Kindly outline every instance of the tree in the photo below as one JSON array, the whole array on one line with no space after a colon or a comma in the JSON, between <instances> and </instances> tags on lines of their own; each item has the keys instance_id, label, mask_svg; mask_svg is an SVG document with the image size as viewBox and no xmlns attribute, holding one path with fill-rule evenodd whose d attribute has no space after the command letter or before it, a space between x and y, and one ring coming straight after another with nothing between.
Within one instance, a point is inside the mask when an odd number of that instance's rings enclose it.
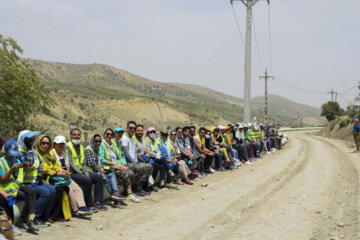
<instances>
[{"instance_id":1,"label":"tree","mask_svg":"<svg viewBox=\"0 0 360 240\"><path fill-rule=\"evenodd\" d=\"M4 38L0 33L0 133L7 137L14 136L18 132L29 127L29 118L33 115L41 113L48 112L50 107L53 103L49 90L45 88L44 84L40 80L33 67L18 56L24 52L16 42L16 41L10 38Z\"/></svg>"},{"instance_id":2,"label":"tree","mask_svg":"<svg viewBox=\"0 0 360 240\"><path fill-rule=\"evenodd\" d=\"M321 116L325 116L328 121L331 121L335 119L336 117L341 115L344 110L342 110L337 102L335 102L329 101L321 106Z\"/></svg>"}]
</instances>

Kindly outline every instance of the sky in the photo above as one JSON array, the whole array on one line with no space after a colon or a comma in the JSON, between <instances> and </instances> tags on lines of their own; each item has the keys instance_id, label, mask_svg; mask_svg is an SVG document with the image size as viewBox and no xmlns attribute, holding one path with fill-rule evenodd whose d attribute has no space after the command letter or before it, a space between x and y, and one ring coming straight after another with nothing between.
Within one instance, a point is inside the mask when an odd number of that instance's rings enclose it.
<instances>
[{"instance_id":1,"label":"sky","mask_svg":"<svg viewBox=\"0 0 360 240\"><path fill-rule=\"evenodd\" d=\"M15 39L24 50L23 57L67 63L98 63L107 64L156 81L167 82L190 83L205 86L238 97L243 98L245 49L237 27L232 7L229 0L75 0L50 1L46 0L0 0L0 34ZM266 69L276 78L269 81L269 94L277 94L297 102L319 107L331 98L328 92L332 89L338 92L338 100L343 108L353 99L358 92L355 87L360 80L359 68L360 64L360 25L360 0L339 1L335 0L270 0L270 19L268 1L260 0L253 8L252 57L252 97L264 95L264 81L259 79ZM246 10L241 1L235 1L233 6L240 25L241 37L245 37ZM271 53L270 55L269 22L270 26Z\"/></svg>"}]
</instances>

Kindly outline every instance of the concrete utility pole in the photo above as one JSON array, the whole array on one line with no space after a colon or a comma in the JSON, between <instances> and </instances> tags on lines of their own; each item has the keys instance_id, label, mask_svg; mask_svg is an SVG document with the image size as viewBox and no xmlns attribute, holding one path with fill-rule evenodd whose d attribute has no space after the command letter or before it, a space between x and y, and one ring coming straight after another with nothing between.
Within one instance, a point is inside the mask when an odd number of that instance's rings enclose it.
<instances>
[{"instance_id":1,"label":"concrete utility pole","mask_svg":"<svg viewBox=\"0 0 360 240\"><path fill-rule=\"evenodd\" d=\"M260 0L230 0L230 1L232 5L234 1L240 1L245 5L247 9L246 18L247 18L246 25L246 31L245 52L245 70L244 91L244 122L250 122L250 110L251 88L251 45L252 23L252 7Z\"/></svg>"},{"instance_id":2,"label":"concrete utility pole","mask_svg":"<svg viewBox=\"0 0 360 240\"><path fill-rule=\"evenodd\" d=\"M273 76L269 76L266 68L265 71L265 75L258 78L266 80L265 81L265 106L264 110L265 112L265 123L268 123L268 79L270 78L274 79L274 77Z\"/></svg>"},{"instance_id":3,"label":"concrete utility pole","mask_svg":"<svg viewBox=\"0 0 360 240\"><path fill-rule=\"evenodd\" d=\"M337 102L337 96L338 92L335 92L332 88L330 92L327 93L330 94L331 94L331 102L334 102L334 94L335 96L335 102Z\"/></svg>"}]
</instances>

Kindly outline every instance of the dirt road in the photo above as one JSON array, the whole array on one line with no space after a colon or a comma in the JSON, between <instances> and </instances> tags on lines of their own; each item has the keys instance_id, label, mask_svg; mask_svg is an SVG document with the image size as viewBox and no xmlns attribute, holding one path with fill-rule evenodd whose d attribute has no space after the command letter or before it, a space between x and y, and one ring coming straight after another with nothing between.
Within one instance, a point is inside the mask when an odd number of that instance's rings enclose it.
<instances>
[{"instance_id":1,"label":"dirt road","mask_svg":"<svg viewBox=\"0 0 360 240\"><path fill-rule=\"evenodd\" d=\"M341 141L319 137L315 133L295 132L289 134L290 140L284 150L255 161L252 166L242 166L237 170L214 174L204 179L195 180L195 186L180 186L181 191L171 190L164 190L143 199L141 204L129 204L128 209L114 209L96 214L91 221L73 218L70 222L57 224L41 230L40 235L36 236L24 233L19 239L162 239L262 239L360 239L359 177L360 161L360 154L350 153L352 149ZM208 187L202 187L202 183L208 183Z\"/></svg>"}]
</instances>

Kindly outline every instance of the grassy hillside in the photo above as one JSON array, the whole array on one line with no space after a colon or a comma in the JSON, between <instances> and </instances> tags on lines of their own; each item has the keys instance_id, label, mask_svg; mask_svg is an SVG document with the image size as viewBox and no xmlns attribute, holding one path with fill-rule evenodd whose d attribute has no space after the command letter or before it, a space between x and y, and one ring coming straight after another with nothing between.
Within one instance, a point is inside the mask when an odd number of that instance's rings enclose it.
<instances>
[{"instance_id":1,"label":"grassy hillside","mask_svg":"<svg viewBox=\"0 0 360 240\"><path fill-rule=\"evenodd\" d=\"M66 134L71 127L77 126L90 133L102 131L107 126L114 127L119 125L124 126L126 121L134 119L147 125L152 125L158 128L168 128L186 124L203 124L208 126L242 121L243 103L241 99L218 92L204 87L188 84L164 83L156 82L107 65L95 64L74 64L56 63L27 59L35 68L41 80L52 90L54 98L57 104L51 111L49 115L38 116L34 121L50 131ZM319 110L303 105L297 104L286 99L271 95L276 106L272 109L275 113L270 116L270 120L289 125L296 124L298 121L296 117L298 112L303 114L304 122L309 125L320 125L320 117L316 117L316 111L319 116ZM252 113L263 117L263 103L261 99L254 98Z\"/></svg>"}]
</instances>

